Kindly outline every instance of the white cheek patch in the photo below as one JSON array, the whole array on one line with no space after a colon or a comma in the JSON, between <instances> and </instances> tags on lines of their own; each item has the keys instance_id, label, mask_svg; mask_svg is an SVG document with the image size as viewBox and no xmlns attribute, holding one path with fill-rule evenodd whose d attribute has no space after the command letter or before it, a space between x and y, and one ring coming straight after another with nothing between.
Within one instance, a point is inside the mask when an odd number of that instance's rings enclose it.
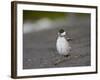
<instances>
[{"instance_id":1,"label":"white cheek patch","mask_svg":"<svg viewBox=\"0 0 100 80\"><path fill-rule=\"evenodd\" d=\"M64 32L60 34L62 35L60 36L65 36L66 34L66 32Z\"/></svg>"}]
</instances>

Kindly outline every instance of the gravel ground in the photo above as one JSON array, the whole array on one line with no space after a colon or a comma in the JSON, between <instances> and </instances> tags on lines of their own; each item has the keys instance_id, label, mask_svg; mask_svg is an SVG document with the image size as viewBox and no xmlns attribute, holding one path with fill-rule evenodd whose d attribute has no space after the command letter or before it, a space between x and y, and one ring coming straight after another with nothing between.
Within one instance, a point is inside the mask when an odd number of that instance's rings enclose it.
<instances>
[{"instance_id":1,"label":"gravel ground","mask_svg":"<svg viewBox=\"0 0 100 80\"><path fill-rule=\"evenodd\" d=\"M80 18L71 24L74 24L70 26L67 26L59 27L47 30L36 32L29 33L27 34L23 34L23 55L24 53L23 60L23 69L28 69L43 68L47 68L64 67L69 67L86 66L90 66L91 61L90 61L91 59L90 54L91 56L90 51L90 19L87 17L83 18ZM72 49L70 53L70 56L60 63L59 63L55 65L56 62L61 59L64 59L64 57L58 54L56 50L56 43L57 33L60 28L64 28L66 32L67 31L69 35L70 38L71 36L72 40L73 41L69 41L70 45L71 45Z\"/></svg>"}]
</instances>

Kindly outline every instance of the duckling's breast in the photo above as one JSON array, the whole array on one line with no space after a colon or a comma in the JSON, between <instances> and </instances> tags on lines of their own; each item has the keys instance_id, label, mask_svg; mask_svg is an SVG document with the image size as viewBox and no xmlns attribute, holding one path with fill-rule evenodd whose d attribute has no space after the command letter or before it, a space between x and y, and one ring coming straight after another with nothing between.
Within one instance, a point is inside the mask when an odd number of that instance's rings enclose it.
<instances>
[{"instance_id":1,"label":"duckling's breast","mask_svg":"<svg viewBox=\"0 0 100 80\"><path fill-rule=\"evenodd\" d=\"M56 44L56 47L59 54L64 55L68 55L69 52L71 48L68 41L64 38L66 37L58 37Z\"/></svg>"}]
</instances>

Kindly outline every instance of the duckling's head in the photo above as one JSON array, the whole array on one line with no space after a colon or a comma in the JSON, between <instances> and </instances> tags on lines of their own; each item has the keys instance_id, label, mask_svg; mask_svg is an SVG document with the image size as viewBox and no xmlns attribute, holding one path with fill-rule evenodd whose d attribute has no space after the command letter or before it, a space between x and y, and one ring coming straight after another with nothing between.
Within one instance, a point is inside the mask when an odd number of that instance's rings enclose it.
<instances>
[{"instance_id":1,"label":"duckling's head","mask_svg":"<svg viewBox=\"0 0 100 80\"><path fill-rule=\"evenodd\" d=\"M65 33L64 29L60 29L58 33L59 34L57 35L62 37L66 35L66 31Z\"/></svg>"}]
</instances>

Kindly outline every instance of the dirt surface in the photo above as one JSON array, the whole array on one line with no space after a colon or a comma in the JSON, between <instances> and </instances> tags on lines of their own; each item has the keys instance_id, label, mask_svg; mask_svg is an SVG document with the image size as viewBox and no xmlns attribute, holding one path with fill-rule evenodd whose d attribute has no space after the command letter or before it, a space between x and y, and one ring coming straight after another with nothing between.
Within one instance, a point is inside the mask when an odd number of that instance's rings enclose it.
<instances>
[{"instance_id":1,"label":"dirt surface","mask_svg":"<svg viewBox=\"0 0 100 80\"><path fill-rule=\"evenodd\" d=\"M87 66L91 65L90 62L91 64L90 58L91 60L90 54L91 56L90 51L90 19L87 17L83 18L80 18L74 22L73 22L71 26L67 26L67 25L62 27L60 26L56 28L51 29L42 31L29 33L27 34L23 34L23 56L24 54L23 59L23 68L26 69L43 68L47 68L64 67L74 67L83 66ZM69 41L70 45L71 45L72 49L70 53L69 58L68 56L65 60L64 58L64 57L58 54L56 50L56 45L57 33L60 28L64 28L68 33L69 37L73 38L72 39L72 41ZM62 59L60 60L64 59L63 61L57 64L55 64L58 60Z\"/></svg>"}]
</instances>

